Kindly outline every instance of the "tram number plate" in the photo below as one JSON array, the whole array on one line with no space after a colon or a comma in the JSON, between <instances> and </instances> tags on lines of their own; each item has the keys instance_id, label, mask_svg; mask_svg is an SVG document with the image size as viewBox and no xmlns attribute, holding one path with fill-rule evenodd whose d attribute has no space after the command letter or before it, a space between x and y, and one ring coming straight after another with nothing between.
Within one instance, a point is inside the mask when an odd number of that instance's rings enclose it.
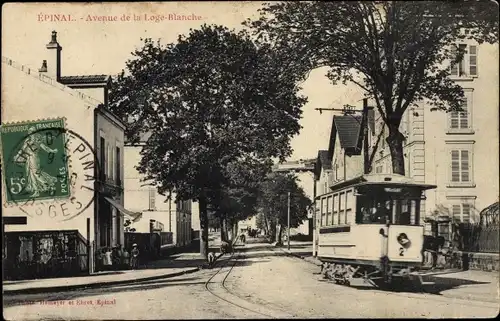
<instances>
[{"instance_id":1,"label":"tram number plate","mask_svg":"<svg viewBox=\"0 0 500 321\"><path fill-rule=\"evenodd\" d=\"M402 247L400 247L399 252L399 256L404 256L404 248Z\"/></svg>"}]
</instances>

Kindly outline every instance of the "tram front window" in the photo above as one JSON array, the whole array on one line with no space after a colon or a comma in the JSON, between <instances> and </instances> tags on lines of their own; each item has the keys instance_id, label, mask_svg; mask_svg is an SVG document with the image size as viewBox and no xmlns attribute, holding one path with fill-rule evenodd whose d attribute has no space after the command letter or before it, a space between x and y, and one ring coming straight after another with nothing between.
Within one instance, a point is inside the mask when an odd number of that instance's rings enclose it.
<instances>
[{"instance_id":1,"label":"tram front window","mask_svg":"<svg viewBox=\"0 0 500 321\"><path fill-rule=\"evenodd\" d=\"M409 199L402 200L392 199L375 199L367 197L359 197L358 200L356 223L359 224L385 224L408 225L418 225L420 222L416 222L417 214L416 216L417 203L421 200Z\"/></svg>"}]
</instances>

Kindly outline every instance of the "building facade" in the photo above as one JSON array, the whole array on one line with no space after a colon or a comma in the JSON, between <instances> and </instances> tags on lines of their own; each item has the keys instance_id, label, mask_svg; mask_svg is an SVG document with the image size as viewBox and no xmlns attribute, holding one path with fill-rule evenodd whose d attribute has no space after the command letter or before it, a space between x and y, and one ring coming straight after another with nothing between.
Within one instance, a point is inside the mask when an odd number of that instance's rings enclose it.
<instances>
[{"instance_id":1,"label":"building facade","mask_svg":"<svg viewBox=\"0 0 500 321\"><path fill-rule=\"evenodd\" d=\"M61 76L62 48L58 42L55 30L47 47L46 58L38 70L24 65L6 57L2 57L2 128L2 136L11 123L24 124L31 128L40 128L51 126L60 132L53 137L45 134L47 142L43 142L43 135L38 137L41 150L51 151L48 156L42 151L34 156L38 161L25 168L30 177L20 178L18 186L32 190L35 185L39 189L32 194L29 204L2 204L2 216L27 216L27 225L5 226L6 232L12 231L35 232L72 230L79 234L83 243L89 242L90 246L85 255L88 257L86 270L91 272L94 267L94 253L99 247L119 245L123 239L123 214L127 212L123 207L123 191L120 185L123 180L123 162L124 124L106 108L109 77L104 75L76 76ZM40 182L52 181L51 175L57 178L68 192L64 197L46 197L38 199L46 190ZM50 254L49 259L55 260L54 248L55 241L51 239L39 239L37 244L21 245L25 248L42 250ZM59 168L59 173L51 173L47 172L42 175L43 167L62 159L65 165ZM18 184L4 179L2 187L3 196L14 188L13 183ZM61 148L47 149L47 145L58 139L60 133L63 141ZM42 167L33 174L28 172L37 166ZM24 257L28 261L34 260L36 255ZM11 142L2 141L3 146ZM102 137L106 137L104 145Z\"/></svg>"},{"instance_id":2,"label":"building facade","mask_svg":"<svg viewBox=\"0 0 500 321\"><path fill-rule=\"evenodd\" d=\"M498 90L499 86L498 45L480 44L469 41L457 45L465 49L466 53L462 61L451 67L451 79L464 88L465 99L460 112L450 112L434 111L424 102L419 103L417 107L406 110L400 128L406 139L404 143L405 174L418 182L437 185L437 189L426 192L426 200L422 202L421 217L430 216L447 216L461 222L478 222L480 211L498 200L499 194L499 168L498 132L499 107ZM377 173L392 173L390 154L384 139L380 147L372 169ZM379 119L377 123L379 131L382 125Z\"/></svg>"},{"instance_id":3,"label":"building facade","mask_svg":"<svg viewBox=\"0 0 500 321\"><path fill-rule=\"evenodd\" d=\"M134 210L132 211L142 213L142 219L136 222L132 221L128 227L138 232L144 233L149 232L151 219L160 231L173 233L173 243L178 246L185 246L191 243L192 235L192 201L175 201L175 191L168 195L163 195L159 194L155 186L143 181L143 175L138 172L136 168L140 161L140 151L147 141L148 136L144 135L138 144L126 144L124 157L125 167L124 185L125 197L125 207Z\"/></svg>"}]
</instances>

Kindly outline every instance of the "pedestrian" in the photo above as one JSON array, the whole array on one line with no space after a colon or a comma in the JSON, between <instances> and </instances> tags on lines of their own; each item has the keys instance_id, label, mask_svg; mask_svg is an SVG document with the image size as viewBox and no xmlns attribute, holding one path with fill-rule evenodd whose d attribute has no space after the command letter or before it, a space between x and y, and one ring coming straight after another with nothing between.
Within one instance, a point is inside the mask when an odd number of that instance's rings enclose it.
<instances>
[{"instance_id":1,"label":"pedestrian","mask_svg":"<svg viewBox=\"0 0 500 321\"><path fill-rule=\"evenodd\" d=\"M124 248L123 253L123 265L124 269L128 269L130 266L130 255L128 251Z\"/></svg>"},{"instance_id":2,"label":"pedestrian","mask_svg":"<svg viewBox=\"0 0 500 321\"><path fill-rule=\"evenodd\" d=\"M137 244L134 243L132 247L131 255L131 259L130 264L132 269L136 269L138 268L139 252L139 248L138 250Z\"/></svg>"},{"instance_id":3,"label":"pedestrian","mask_svg":"<svg viewBox=\"0 0 500 321\"><path fill-rule=\"evenodd\" d=\"M112 253L111 248L107 247L106 246L103 259L104 270L107 271L111 270L112 266Z\"/></svg>"}]
</instances>

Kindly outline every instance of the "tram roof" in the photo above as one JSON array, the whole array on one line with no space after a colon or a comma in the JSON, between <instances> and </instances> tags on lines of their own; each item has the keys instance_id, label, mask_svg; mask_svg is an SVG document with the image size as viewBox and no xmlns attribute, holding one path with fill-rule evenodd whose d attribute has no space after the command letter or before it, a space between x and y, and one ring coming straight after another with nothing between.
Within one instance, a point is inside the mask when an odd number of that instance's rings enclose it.
<instances>
[{"instance_id":1,"label":"tram roof","mask_svg":"<svg viewBox=\"0 0 500 321\"><path fill-rule=\"evenodd\" d=\"M396 174L365 174L346 181L340 182L331 186L331 190L336 190L351 186L381 185L386 185L399 186L418 187L424 190L428 189L432 189L438 186L434 185L418 183L411 179L405 176Z\"/></svg>"}]
</instances>

